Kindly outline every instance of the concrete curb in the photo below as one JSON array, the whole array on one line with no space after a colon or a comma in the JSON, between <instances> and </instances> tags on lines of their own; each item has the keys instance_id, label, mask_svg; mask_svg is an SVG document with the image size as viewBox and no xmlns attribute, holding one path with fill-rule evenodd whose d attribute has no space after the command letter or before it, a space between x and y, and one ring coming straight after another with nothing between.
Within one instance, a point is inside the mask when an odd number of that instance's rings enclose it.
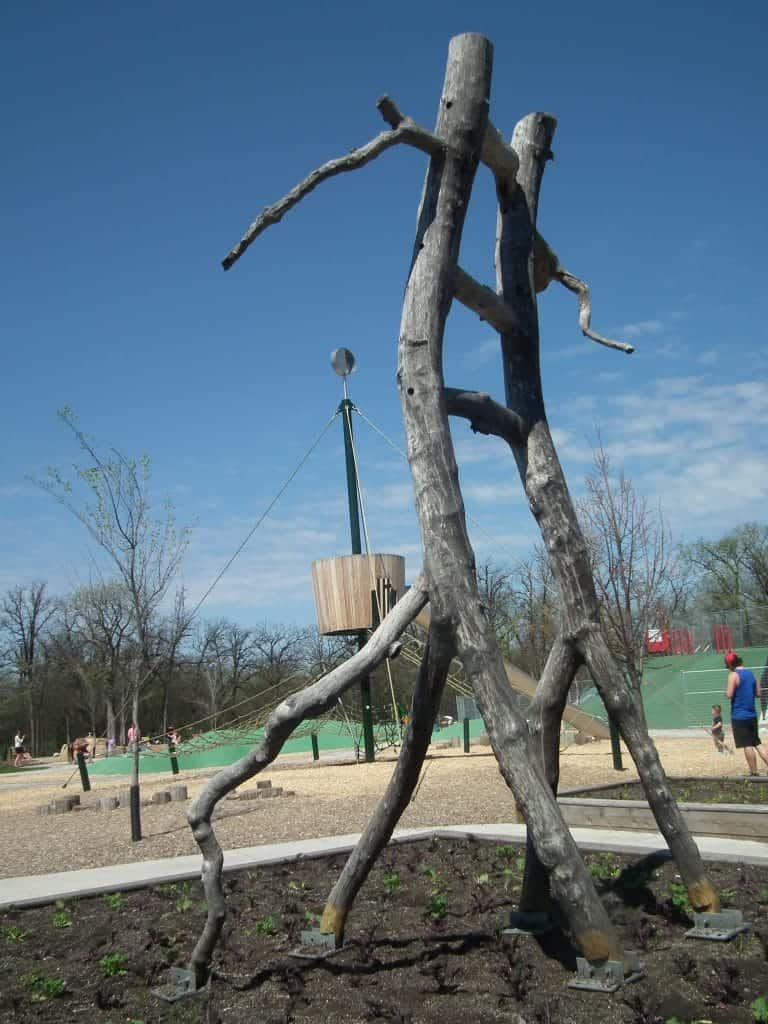
<instances>
[{"instance_id":1,"label":"concrete curb","mask_svg":"<svg viewBox=\"0 0 768 1024\"><path fill-rule=\"evenodd\" d=\"M147 887L199 878L201 867L200 855L185 856L49 874L0 879L0 909L49 904L61 899L70 899ZM224 872L245 870L272 864L349 853L359 841L360 833L236 849L225 852ZM660 833L644 833L588 828L572 828L571 832L579 848L586 851L603 851L640 856L652 854L668 855L667 845ZM526 830L522 824L482 824L403 830L395 833L390 843L403 843L432 838L476 839L524 846ZM768 844L756 841L709 837L695 837L703 859L768 866Z\"/></svg>"}]
</instances>

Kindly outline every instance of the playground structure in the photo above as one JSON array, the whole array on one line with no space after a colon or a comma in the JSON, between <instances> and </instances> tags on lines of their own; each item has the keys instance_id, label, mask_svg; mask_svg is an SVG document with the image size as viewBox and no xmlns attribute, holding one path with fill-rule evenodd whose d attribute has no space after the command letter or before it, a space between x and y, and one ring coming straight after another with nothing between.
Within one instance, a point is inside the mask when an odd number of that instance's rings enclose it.
<instances>
[{"instance_id":1,"label":"playground structure","mask_svg":"<svg viewBox=\"0 0 768 1024\"><path fill-rule=\"evenodd\" d=\"M288 736L305 718L326 712L350 686L360 681L364 716L366 712L365 680L374 668L399 652L403 632L428 603L432 614L401 752L385 793L326 902L314 943L334 949L343 944L345 923L356 896L415 791L446 681L457 654L470 680L502 774L528 826L526 863L520 909L554 923L552 901L556 901L581 959L575 986L610 991L641 968L636 954L624 949L557 805L559 735L567 694L580 666L586 665L639 769L655 819L668 844L694 910L717 915L721 905L672 793L637 700L606 644L599 625L599 606L586 546L547 423L540 377L536 295L555 280L578 295L581 333L599 344L628 353L633 347L602 337L592 330L589 288L562 267L555 253L536 230L539 190L557 124L552 116L538 112L521 119L509 145L488 118L493 46L481 35L467 34L452 39L435 132L425 131L385 96L376 104L389 127L366 146L325 164L259 216L223 262L227 270L258 236L328 177L357 169L398 143L414 146L429 157L403 306L398 351L398 381L424 554L424 571L349 660L274 710L259 746L209 781L187 814L203 859L203 884L208 905L207 920L172 1000L206 989L211 979L211 959L227 913L222 880L223 854L211 819L219 800L273 761ZM543 536L563 603L563 620L526 719L519 713L499 650L480 598L447 416L468 418L474 430L504 438L513 453L529 505ZM467 305L498 332L503 359L505 402L444 385L442 341L453 300ZM499 204L496 259L497 292L472 279L458 264L462 231L476 170L481 162L492 170Z\"/></svg>"}]
</instances>

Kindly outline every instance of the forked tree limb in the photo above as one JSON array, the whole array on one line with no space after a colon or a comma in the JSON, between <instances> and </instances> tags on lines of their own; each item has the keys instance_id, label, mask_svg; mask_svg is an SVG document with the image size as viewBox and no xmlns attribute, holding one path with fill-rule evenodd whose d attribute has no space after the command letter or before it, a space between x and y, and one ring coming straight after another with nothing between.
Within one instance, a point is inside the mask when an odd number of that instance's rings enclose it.
<instances>
[{"instance_id":1,"label":"forked tree limb","mask_svg":"<svg viewBox=\"0 0 768 1024\"><path fill-rule=\"evenodd\" d=\"M456 632L458 654L472 683L500 769L522 811L539 855L551 873L552 885L579 947L590 960L623 959L623 949L531 748L527 725L517 711L494 633L482 609L445 404L442 359L445 325L452 299L461 234L486 125L492 48L486 39L470 34L452 39L446 79L436 133L448 143L443 160L430 160L420 207L414 253L403 304L398 363L398 381L424 551L433 622L449 624Z\"/></svg>"},{"instance_id":2,"label":"forked tree limb","mask_svg":"<svg viewBox=\"0 0 768 1024\"><path fill-rule=\"evenodd\" d=\"M512 444L523 444L528 429L523 419L510 409L495 401L486 393L446 387L444 392L448 414L468 419L473 432L497 436Z\"/></svg>"},{"instance_id":3,"label":"forked tree limb","mask_svg":"<svg viewBox=\"0 0 768 1024\"><path fill-rule=\"evenodd\" d=\"M541 154L546 145L546 132L554 130L554 120L543 114L531 114L517 124L512 141L520 159L519 190L499 210L497 240L497 286L507 301L515 304L515 310L525 329L502 336L502 344L507 404L525 417L531 426L524 445L512 449L529 503L539 526L561 595L565 630L577 645L580 658L587 664L604 701L635 762L659 828L668 844L695 910L719 910L719 899L707 877L701 857L680 810L675 802L657 752L647 732L641 704L623 677L600 632L600 612L588 551L547 422L539 370L538 321L532 275L535 219L543 166ZM550 258L556 268L559 264L553 253Z\"/></svg>"},{"instance_id":4,"label":"forked tree limb","mask_svg":"<svg viewBox=\"0 0 768 1024\"><path fill-rule=\"evenodd\" d=\"M355 898L409 803L419 780L419 776L431 739L433 723L438 712L447 676L455 650L454 633L445 625L431 624L417 679L411 710L400 753L385 792L327 899L320 925L321 933L334 934L337 947L343 942L346 920Z\"/></svg>"},{"instance_id":5,"label":"forked tree limb","mask_svg":"<svg viewBox=\"0 0 768 1024\"><path fill-rule=\"evenodd\" d=\"M287 698L274 711L266 723L263 739L252 751L218 773L208 782L187 812L187 817L203 857L202 880L208 908L206 922L191 957L190 968L194 973L197 989L206 983L212 955L221 933L226 914L226 902L222 885L223 853L211 823L212 815L219 801L237 786L251 778L270 764L278 754L289 735L304 719L323 713L335 705L340 695L358 680L369 673L387 657L402 633L429 601L424 578L419 577L371 636L366 646L341 665L304 690Z\"/></svg>"}]
</instances>

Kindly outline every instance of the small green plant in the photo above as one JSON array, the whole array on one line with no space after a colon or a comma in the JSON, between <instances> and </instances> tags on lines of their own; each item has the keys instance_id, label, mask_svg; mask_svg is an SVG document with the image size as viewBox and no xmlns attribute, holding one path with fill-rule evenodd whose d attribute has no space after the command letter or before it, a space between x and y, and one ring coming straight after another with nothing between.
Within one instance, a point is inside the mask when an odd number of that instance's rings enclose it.
<instances>
[{"instance_id":1,"label":"small green plant","mask_svg":"<svg viewBox=\"0 0 768 1024\"><path fill-rule=\"evenodd\" d=\"M761 904L768 904L768 887L761 889L758 895L758 902Z\"/></svg>"},{"instance_id":2,"label":"small green plant","mask_svg":"<svg viewBox=\"0 0 768 1024\"><path fill-rule=\"evenodd\" d=\"M190 910L194 907L194 901L192 897L192 891L189 883L183 883L180 890L180 894L176 900L174 905L177 912L184 913Z\"/></svg>"},{"instance_id":3,"label":"small green plant","mask_svg":"<svg viewBox=\"0 0 768 1024\"><path fill-rule=\"evenodd\" d=\"M500 859L511 860L515 856L516 848L511 845L502 845L497 848L496 854Z\"/></svg>"},{"instance_id":4,"label":"small green plant","mask_svg":"<svg viewBox=\"0 0 768 1024\"><path fill-rule=\"evenodd\" d=\"M10 944L19 943L25 941L29 933L16 925L9 925L3 929L3 935L5 942Z\"/></svg>"},{"instance_id":5,"label":"small green plant","mask_svg":"<svg viewBox=\"0 0 768 1024\"><path fill-rule=\"evenodd\" d=\"M754 1020L759 1024L768 1024L768 1001L763 995L753 1001L750 1005Z\"/></svg>"},{"instance_id":6,"label":"small green plant","mask_svg":"<svg viewBox=\"0 0 768 1024\"><path fill-rule=\"evenodd\" d=\"M272 916L265 916L256 921L255 928L256 933L263 935L273 935L276 931L274 919Z\"/></svg>"},{"instance_id":7,"label":"small green plant","mask_svg":"<svg viewBox=\"0 0 768 1024\"><path fill-rule=\"evenodd\" d=\"M489 874L485 871L474 878L475 884L481 887L488 885L490 878Z\"/></svg>"},{"instance_id":8,"label":"small green plant","mask_svg":"<svg viewBox=\"0 0 768 1024\"><path fill-rule=\"evenodd\" d=\"M304 881L298 882L292 881L288 883L288 887L289 891L294 892L305 892L307 889L307 885Z\"/></svg>"},{"instance_id":9,"label":"small green plant","mask_svg":"<svg viewBox=\"0 0 768 1024\"><path fill-rule=\"evenodd\" d=\"M449 904L448 896L445 890L441 887L436 887L431 890L426 906L428 915L435 921L441 920L447 912Z\"/></svg>"},{"instance_id":10,"label":"small green plant","mask_svg":"<svg viewBox=\"0 0 768 1024\"><path fill-rule=\"evenodd\" d=\"M126 975L128 973L125 967L126 960L125 955L119 952L104 955L99 961L99 966L102 972L105 977L114 977Z\"/></svg>"},{"instance_id":11,"label":"small green plant","mask_svg":"<svg viewBox=\"0 0 768 1024\"><path fill-rule=\"evenodd\" d=\"M590 865L590 872L594 878L605 880L615 880L621 875L621 869L616 863L615 855L608 852L599 854L596 861Z\"/></svg>"},{"instance_id":12,"label":"small green plant","mask_svg":"<svg viewBox=\"0 0 768 1024\"><path fill-rule=\"evenodd\" d=\"M124 905L124 899L121 892L116 892L112 893L108 893L104 895L104 901L110 910L120 910Z\"/></svg>"},{"instance_id":13,"label":"small green plant","mask_svg":"<svg viewBox=\"0 0 768 1024\"><path fill-rule=\"evenodd\" d=\"M402 882L398 872L392 872L392 873L383 877L383 884L387 895L391 896L398 892L402 887Z\"/></svg>"},{"instance_id":14,"label":"small green plant","mask_svg":"<svg viewBox=\"0 0 768 1024\"><path fill-rule=\"evenodd\" d=\"M30 993L31 1002L44 1002L62 996L66 990L67 984L64 980L44 975L41 971L36 970L21 976L21 982Z\"/></svg>"},{"instance_id":15,"label":"small green plant","mask_svg":"<svg viewBox=\"0 0 768 1024\"><path fill-rule=\"evenodd\" d=\"M668 889L670 896L670 900L673 906L678 910L685 913L689 913L692 910L685 885L678 882L671 882Z\"/></svg>"},{"instance_id":16,"label":"small green plant","mask_svg":"<svg viewBox=\"0 0 768 1024\"><path fill-rule=\"evenodd\" d=\"M73 924L73 920L71 915L68 910L62 909L55 912L53 916L53 925L55 928L64 929L71 928Z\"/></svg>"},{"instance_id":17,"label":"small green plant","mask_svg":"<svg viewBox=\"0 0 768 1024\"><path fill-rule=\"evenodd\" d=\"M424 875L434 884L438 883L440 879L440 874L436 869L432 868L425 863L420 863L418 867L420 873Z\"/></svg>"}]
</instances>

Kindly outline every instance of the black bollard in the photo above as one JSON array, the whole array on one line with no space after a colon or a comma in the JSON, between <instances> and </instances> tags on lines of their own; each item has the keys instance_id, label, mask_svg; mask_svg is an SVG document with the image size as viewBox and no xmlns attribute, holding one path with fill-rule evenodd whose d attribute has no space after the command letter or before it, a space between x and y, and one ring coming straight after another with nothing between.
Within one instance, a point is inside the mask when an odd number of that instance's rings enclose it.
<instances>
[{"instance_id":1,"label":"black bollard","mask_svg":"<svg viewBox=\"0 0 768 1024\"><path fill-rule=\"evenodd\" d=\"M463 721L464 749L465 754L470 752L470 721L467 717Z\"/></svg>"},{"instance_id":2,"label":"black bollard","mask_svg":"<svg viewBox=\"0 0 768 1024\"><path fill-rule=\"evenodd\" d=\"M319 760L319 750L318 737L316 733L311 733L312 755L315 761Z\"/></svg>"},{"instance_id":3,"label":"black bollard","mask_svg":"<svg viewBox=\"0 0 768 1024\"><path fill-rule=\"evenodd\" d=\"M78 749L76 755L77 765L79 770L83 792L89 792L91 788L84 753L82 750Z\"/></svg>"},{"instance_id":4,"label":"black bollard","mask_svg":"<svg viewBox=\"0 0 768 1024\"><path fill-rule=\"evenodd\" d=\"M176 746L168 739L168 752L170 756L170 761L172 773L174 776L179 774L179 769L178 760L176 756Z\"/></svg>"}]
</instances>

